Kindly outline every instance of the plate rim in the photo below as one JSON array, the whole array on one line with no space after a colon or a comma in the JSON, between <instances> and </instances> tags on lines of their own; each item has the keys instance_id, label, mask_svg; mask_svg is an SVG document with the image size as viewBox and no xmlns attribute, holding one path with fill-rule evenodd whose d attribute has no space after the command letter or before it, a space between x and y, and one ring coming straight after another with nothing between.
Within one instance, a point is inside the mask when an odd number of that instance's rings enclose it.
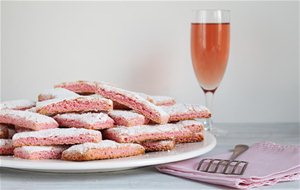
<instances>
[{"instance_id":1,"label":"plate rim","mask_svg":"<svg viewBox=\"0 0 300 190\"><path fill-rule=\"evenodd\" d=\"M193 158L199 156L208 152L212 150L216 146L217 142L216 137L211 133L205 130L204 134L205 138L204 141L197 143L209 143L204 147L199 148L201 149L195 149L191 151L183 153L179 156L174 154L157 157L148 159L146 158L139 160L131 159L135 157L120 158L121 162L116 162L112 165L105 164L101 164L100 167L95 167L97 163L101 162L108 162L114 159L102 160L88 161L82 162L64 161L54 162L58 160L55 160L51 163L52 160L47 160L47 163L42 163L46 160L27 160L15 158L11 156L0 156L0 168L2 167L16 169L31 171L40 171L61 173L63 172L67 173L71 173L94 172L123 170L141 167L157 165L165 164L173 162L181 161ZM64 166L61 169L60 166ZM34 164L32 167L32 162ZM5 158L4 160L1 158Z\"/></svg>"}]
</instances>

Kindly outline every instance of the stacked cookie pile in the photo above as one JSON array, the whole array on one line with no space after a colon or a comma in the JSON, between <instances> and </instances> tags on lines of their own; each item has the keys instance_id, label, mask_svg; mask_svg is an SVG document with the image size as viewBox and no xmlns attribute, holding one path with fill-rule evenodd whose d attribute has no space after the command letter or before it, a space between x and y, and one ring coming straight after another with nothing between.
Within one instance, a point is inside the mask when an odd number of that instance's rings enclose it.
<instances>
[{"instance_id":1,"label":"stacked cookie pile","mask_svg":"<svg viewBox=\"0 0 300 190\"><path fill-rule=\"evenodd\" d=\"M174 98L163 96L152 96L122 89L106 83L81 81L58 84L52 89L47 90L38 95L38 101L18 100L2 102L0 106L0 155L13 155L18 158L29 159L60 159L76 161L108 159L140 155L147 152L171 150L175 148L176 143L187 143L198 142L204 140L202 123L195 120L197 118L208 118L211 114L206 108L200 105L196 105L177 103Z\"/></svg>"}]
</instances>

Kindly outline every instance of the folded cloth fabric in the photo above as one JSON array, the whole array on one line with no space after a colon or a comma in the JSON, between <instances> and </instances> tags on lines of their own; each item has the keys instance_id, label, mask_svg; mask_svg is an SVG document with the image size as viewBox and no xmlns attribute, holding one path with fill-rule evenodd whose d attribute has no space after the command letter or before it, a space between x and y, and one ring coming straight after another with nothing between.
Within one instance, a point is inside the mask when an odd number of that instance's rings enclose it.
<instances>
[{"instance_id":1,"label":"folded cloth fabric","mask_svg":"<svg viewBox=\"0 0 300 190\"><path fill-rule=\"evenodd\" d=\"M245 152L236 159L238 160L250 162L243 175L238 176L236 175L215 174L203 172L196 170L199 163L205 157L200 157L184 161L173 163L157 166L157 169L161 172L198 181L227 186L239 189L245 189L267 185L273 185L279 182L287 181L300 180L300 146L286 145L281 145L270 142L261 142L253 145ZM232 153L228 153L208 158L228 159Z\"/></svg>"}]
</instances>

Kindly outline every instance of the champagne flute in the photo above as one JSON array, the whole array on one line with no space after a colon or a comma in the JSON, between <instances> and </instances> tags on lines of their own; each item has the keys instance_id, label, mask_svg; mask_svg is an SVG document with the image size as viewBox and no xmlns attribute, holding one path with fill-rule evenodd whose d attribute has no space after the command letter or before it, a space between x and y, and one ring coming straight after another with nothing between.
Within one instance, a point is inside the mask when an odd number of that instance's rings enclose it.
<instances>
[{"instance_id":1,"label":"champagne flute","mask_svg":"<svg viewBox=\"0 0 300 190\"><path fill-rule=\"evenodd\" d=\"M229 54L230 30L230 10L194 10L194 17L191 25L191 49L192 61L195 74L200 85L205 95L206 106L212 113L213 98L214 94L219 86L224 74L227 64ZM213 126L212 119L208 118L204 122L206 130L211 131ZM218 132L218 130L212 132Z\"/></svg>"}]
</instances>

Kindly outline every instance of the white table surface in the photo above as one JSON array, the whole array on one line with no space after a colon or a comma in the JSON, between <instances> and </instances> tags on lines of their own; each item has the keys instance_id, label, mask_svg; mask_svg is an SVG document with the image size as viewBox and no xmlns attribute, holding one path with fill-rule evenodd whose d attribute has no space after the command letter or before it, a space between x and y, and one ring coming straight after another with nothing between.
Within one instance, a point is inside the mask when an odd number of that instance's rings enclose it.
<instances>
[{"instance_id":1,"label":"white table surface","mask_svg":"<svg viewBox=\"0 0 300 190\"><path fill-rule=\"evenodd\" d=\"M193 189L197 190L204 189L227 189L226 187L210 185L176 177L160 173L153 167L146 167L137 169L118 172L81 174L61 174L53 173L31 172L10 169L4 168L0 168L0 189L3 190L15 189L30 190L39 189L46 190L69 189L75 190L84 189L120 189L124 190L129 189L170 189L174 190L179 189ZM218 124L219 127L227 130L228 132L227 136L221 137L217 137L217 146L209 154L214 154L226 151L230 149L236 144L248 144L250 145L256 142L266 140L284 144L300 144L300 128L299 124ZM276 184L276 185L269 187L263 187L258 189L300 189L300 181Z\"/></svg>"}]
</instances>

